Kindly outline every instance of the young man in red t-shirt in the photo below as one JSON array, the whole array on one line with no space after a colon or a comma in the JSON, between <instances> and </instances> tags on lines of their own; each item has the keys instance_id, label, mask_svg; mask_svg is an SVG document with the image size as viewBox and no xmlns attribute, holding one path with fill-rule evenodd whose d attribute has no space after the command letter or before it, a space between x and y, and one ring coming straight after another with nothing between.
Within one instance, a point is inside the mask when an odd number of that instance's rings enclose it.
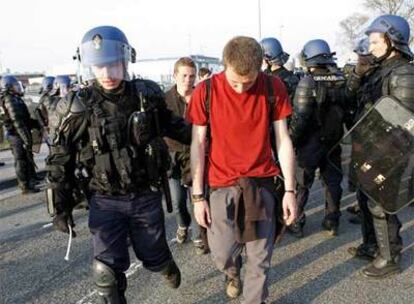
<instances>
[{"instance_id":1,"label":"young man in red t-shirt","mask_svg":"<svg viewBox=\"0 0 414 304\"><path fill-rule=\"evenodd\" d=\"M270 136L275 136L278 157L283 174L286 192L283 198L284 219L289 226L296 218L295 180L294 171L294 153L287 126L286 119L292 112L286 90L280 79L272 77L270 82L273 86L275 103L268 102L267 96L266 75L260 71L263 57L261 47L252 37L235 37L226 44L223 53L225 71L212 77L210 81L210 100L208 110L206 106L206 83L202 82L194 91L188 108L187 117L193 124L193 130L191 150L191 161L193 184L192 199L195 205L194 209L195 217L199 224L208 228L208 238L213 259L219 269L226 274L226 294L233 299L241 293L240 269L240 253L245 246L247 256L245 281L243 291L245 303L263 303L268 295L267 284L267 274L270 267L275 226L275 202L271 193L259 183L259 180L271 179L281 173L272 156ZM254 238L246 240L244 232L250 219L253 221ZM203 191L205 179L211 190L209 204ZM270 134L270 112L275 134ZM209 152L206 160L206 144L209 140ZM211 133L207 139L207 125ZM240 209L244 210L240 223ZM273 104L273 111L268 107Z\"/></svg>"}]
</instances>

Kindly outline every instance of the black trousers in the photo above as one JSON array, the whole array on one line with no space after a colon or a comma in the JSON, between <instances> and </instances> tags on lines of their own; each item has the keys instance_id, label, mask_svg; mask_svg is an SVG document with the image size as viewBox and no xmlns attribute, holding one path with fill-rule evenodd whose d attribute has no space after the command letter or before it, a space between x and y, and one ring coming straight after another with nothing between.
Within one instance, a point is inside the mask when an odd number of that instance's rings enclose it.
<instances>
[{"instance_id":1,"label":"black trousers","mask_svg":"<svg viewBox=\"0 0 414 304\"><path fill-rule=\"evenodd\" d=\"M94 258L104 263L113 269L116 273L121 273L127 270L130 265L130 260L127 237L129 237L134 251L138 259L142 261L144 267L152 271L158 272L165 268L168 263L173 259L166 240L164 215L161 203L161 192L153 192L149 191L138 195L122 196L115 197L111 196L96 195L92 196L90 203L89 218L89 227L93 237Z\"/></svg>"},{"instance_id":2,"label":"black trousers","mask_svg":"<svg viewBox=\"0 0 414 304\"><path fill-rule=\"evenodd\" d=\"M341 150L339 146L330 156L329 162L328 160L328 155L329 149L320 143L319 136L311 136L305 145L301 146L297 149L297 162L298 164L296 178L297 176L298 189L297 200L299 214L303 213L309 197L310 190L313 184L315 176L315 171L319 168L322 179L322 183L325 190L325 218L334 221L338 221L340 216L340 202L342 195L341 183L343 175L341 169Z\"/></svg>"},{"instance_id":3,"label":"black trousers","mask_svg":"<svg viewBox=\"0 0 414 304\"><path fill-rule=\"evenodd\" d=\"M19 183L24 186L29 186L30 179L32 178L35 173L35 169L33 163L33 157L32 153L27 151L24 146L22 141L19 136L15 135L8 135L8 139L10 143L15 162L14 164L17 178Z\"/></svg>"}]
</instances>

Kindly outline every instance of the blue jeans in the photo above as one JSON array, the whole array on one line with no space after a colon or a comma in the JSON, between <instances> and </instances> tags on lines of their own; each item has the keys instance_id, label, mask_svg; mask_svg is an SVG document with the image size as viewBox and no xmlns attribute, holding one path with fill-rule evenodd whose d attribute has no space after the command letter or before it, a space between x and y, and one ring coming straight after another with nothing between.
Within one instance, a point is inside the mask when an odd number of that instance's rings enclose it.
<instances>
[{"instance_id":1,"label":"blue jeans","mask_svg":"<svg viewBox=\"0 0 414 304\"><path fill-rule=\"evenodd\" d=\"M174 178L170 178L169 182L171 193L172 203L174 207L175 211L177 225L182 228L187 228L191 225L193 233L193 239L200 239L200 228L195 219L193 211L193 206L190 200L190 196L191 188L183 186L179 180ZM191 205L191 211L189 212L187 205L188 201Z\"/></svg>"}]
</instances>

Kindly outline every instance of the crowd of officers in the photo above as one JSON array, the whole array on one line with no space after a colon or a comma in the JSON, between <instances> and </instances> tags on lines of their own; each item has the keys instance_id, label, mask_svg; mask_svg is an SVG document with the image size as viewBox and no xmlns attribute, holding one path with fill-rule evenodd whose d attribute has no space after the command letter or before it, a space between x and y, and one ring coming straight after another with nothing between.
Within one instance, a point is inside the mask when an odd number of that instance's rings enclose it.
<instances>
[{"instance_id":1,"label":"crowd of officers","mask_svg":"<svg viewBox=\"0 0 414 304\"><path fill-rule=\"evenodd\" d=\"M339 231L343 176L340 141L346 129L350 129L381 96L390 95L414 112L414 67L411 63L414 56L408 46L410 30L406 19L393 15L383 15L374 20L354 50L358 56L358 63L346 76L336 65L336 59L327 42L321 39L310 40L302 47L301 58L305 73L297 74L284 68L289 56L276 38L266 38L258 42L248 37L236 37L229 41L223 51L224 72L213 74L206 68L198 69L190 57L179 58L174 67L175 85L164 94L153 81L128 78L128 62L135 62L135 52L122 31L112 26L95 27L84 35L80 49L83 78L89 85L77 90L72 90L67 76L45 77L42 86L42 96L35 112L36 119L32 119L22 98L23 91L13 76L3 76L1 82L1 107L4 113L4 123L15 159L16 174L23 193L38 192L35 186L37 179L32 150L34 129L43 130L50 151L47 161L47 198L55 227L64 232L72 231L74 223L72 215L79 193L88 199L89 207L89 227L93 236L94 252L93 268L95 284L103 303L126 303L125 292L127 285L125 273L130 264L128 249L129 243L146 269L161 273L169 287L179 288L182 276L166 242L162 192L168 204L173 204L177 224L176 241L181 244L192 238L196 254L211 254L216 266L226 275L225 288L229 298L236 298L243 292L244 303L265 303L267 295L267 278L274 241L281 225L286 225L289 232L303 238L306 219L305 206L318 171L325 191L325 213L321 223L322 229L335 237ZM354 257L372 261L362 271L366 277L383 278L401 271L399 263L403 243L400 235L401 223L396 215L387 214L377 202L368 199L363 190L356 187L358 204L361 211L362 244L347 251ZM247 256L244 289L240 277L243 247ZM200 83L195 87L197 75Z\"/></svg>"}]
</instances>

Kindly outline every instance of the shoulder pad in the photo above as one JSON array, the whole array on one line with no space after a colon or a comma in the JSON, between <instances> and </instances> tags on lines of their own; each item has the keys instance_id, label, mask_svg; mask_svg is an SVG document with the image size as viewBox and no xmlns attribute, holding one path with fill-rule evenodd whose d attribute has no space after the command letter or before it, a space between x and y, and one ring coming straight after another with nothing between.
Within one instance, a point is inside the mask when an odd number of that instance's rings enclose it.
<instances>
[{"instance_id":1,"label":"shoulder pad","mask_svg":"<svg viewBox=\"0 0 414 304\"><path fill-rule=\"evenodd\" d=\"M86 107L84 103L81 98L80 98L76 92L75 92L68 94L65 98L61 98L57 103L56 107L56 111L59 115L74 114L78 114L82 113L86 111Z\"/></svg>"},{"instance_id":2,"label":"shoulder pad","mask_svg":"<svg viewBox=\"0 0 414 304\"><path fill-rule=\"evenodd\" d=\"M293 103L296 111L305 113L309 113L312 109L313 105L315 101L316 93L316 84L312 77L308 75L304 76L299 82L295 92Z\"/></svg>"},{"instance_id":3,"label":"shoulder pad","mask_svg":"<svg viewBox=\"0 0 414 304\"><path fill-rule=\"evenodd\" d=\"M414 65L410 63L406 63L408 64L401 65L394 68L391 74L392 76L399 75L413 75L414 73Z\"/></svg>"},{"instance_id":4,"label":"shoulder pad","mask_svg":"<svg viewBox=\"0 0 414 304\"><path fill-rule=\"evenodd\" d=\"M301 79L300 80L298 84L298 88L316 89L316 84L312 76L308 75L306 75Z\"/></svg>"},{"instance_id":5,"label":"shoulder pad","mask_svg":"<svg viewBox=\"0 0 414 304\"><path fill-rule=\"evenodd\" d=\"M136 79L130 82L132 83L132 84L136 89L138 93L140 92L145 96L150 98L153 97L164 97L164 93L156 82L150 80L142 79Z\"/></svg>"},{"instance_id":6,"label":"shoulder pad","mask_svg":"<svg viewBox=\"0 0 414 304\"><path fill-rule=\"evenodd\" d=\"M393 70L390 76L389 83L389 94L393 96L399 100L403 104L414 111L414 65L406 63L408 64L397 67Z\"/></svg>"}]
</instances>

